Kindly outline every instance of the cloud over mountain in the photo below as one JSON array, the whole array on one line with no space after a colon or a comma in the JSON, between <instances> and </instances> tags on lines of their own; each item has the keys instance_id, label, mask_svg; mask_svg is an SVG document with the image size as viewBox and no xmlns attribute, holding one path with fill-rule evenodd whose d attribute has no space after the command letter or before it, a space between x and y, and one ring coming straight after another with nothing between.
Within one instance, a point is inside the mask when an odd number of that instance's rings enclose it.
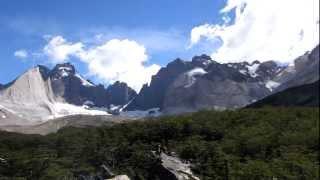
<instances>
[{"instance_id":1,"label":"cloud over mountain","mask_svg":"<svg viewBox=\"0 0 320 180\"><path fill-rule=\"evenodd\" d=\"M319 43L319 0L270 0L266 1L246 0L228 0L226 5L220 12L224 19L229 19L234 11L235 17L234 22L226 21L221 25L213 24L205 24L192 28L190 40L192 46L200 42L204 39L208 40L218 38L223 42L222 46L216 50L212 48L212 55L214 59L225 62L234 61L253 61L257 59L262 60L277 60L284 63L292 62L293 59L306 51L311 49Z\"/></svg>"},{"instance_id":2,"label":"cloud over mountain","mask_svg":"<svg viewBox=\"0 0 320 180\"><path fill-rule=\"evenodd\" d=\"M132 40L124 39L112 39L97 45L87 45L82 42L69 42L61 36L50 37L47 45L43 49L43 53L48 56L50 60L54 63L66 61L72 56L88 65L89 75L99 77L97 78L111 84L116 81L122 81L126 83L137 91L139 91L143 84L150 82L151 78L161 67L155 64L150 65L146 65L148 58L145 47Z\"/></svg>"}]
</instances>

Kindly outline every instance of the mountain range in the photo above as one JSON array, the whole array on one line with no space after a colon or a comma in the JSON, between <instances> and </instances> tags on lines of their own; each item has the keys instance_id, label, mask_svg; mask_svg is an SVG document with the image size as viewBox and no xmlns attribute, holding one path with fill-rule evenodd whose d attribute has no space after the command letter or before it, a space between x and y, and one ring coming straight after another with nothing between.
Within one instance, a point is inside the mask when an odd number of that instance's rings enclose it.
<instances>
[{"instance_id":1,"label":"mountain range","mask_svg":"<svg viewBox=\"0 0 320 180\"><path fill-rule=\"evenodd\" d=\"M58 64L51 70L44 66L39 65L29 70L13 81L3 86L3 87L0 91L0 106L3 119L8 119L16 121L23 118L26 124L59 117L67 115L78 114L108 115L107 111L89 109L90 107L101 108L109 108L112 106L119 106L124 105L136 96L136 92L124 83L116 82L107 88L102 85L95 85L78 74L73 66L69 63ZM9 118L9 116L16 116L13 118ZM13 124L18 122L9 122Z\"/></svg>"},{"instance_id":2,"label":"mountain range","mask_svg":"<svg viewBox=\"0 0 320 180\"><path fill-rule=\"evenodd\" d=\"M52 69L39 65L27 71L8 84L0 84L0 125L34 125L65 116L84 114L85 115L115 115L129 117L166 115L197 111L204 109L213 109L218 110L242 108L266 97L290 88L313 83L319 80L319 46L295 59L293 64L285 65L280 65L274 61L259 62L219 63L207 55L195 56L190 62L178 58L171 62L167 66L160 69L158 73L153 76L150 84L144 85L138 94L124 82L116 82L105 88L102 84L97 85L81 76L71 63L58 64Z\"/></svg>"},{"instance_id":3,"label":"mountain range","mask_svg":"<svg viewBox=\"0 0 320 180\"><path fill-rule=\"evenodd\" d=\"M305 84L313 83L319 79L319 45L317 47L294 60L294 63L287 66L283 66L278 64L274 61L261 62L255 61L251 64L247 62L221 64L211 59L211 57L204 55L200 56L196 56L190 61L185 61L177 59L170 63L165 67L161 68L159 72L153 76L150 85L145 84L137 96L124 110L145 110L158 107L164 113L172 114L196 111L202 109L230 109L243 107L265 97L288 88Z\"/></svg>"}]
</instances>

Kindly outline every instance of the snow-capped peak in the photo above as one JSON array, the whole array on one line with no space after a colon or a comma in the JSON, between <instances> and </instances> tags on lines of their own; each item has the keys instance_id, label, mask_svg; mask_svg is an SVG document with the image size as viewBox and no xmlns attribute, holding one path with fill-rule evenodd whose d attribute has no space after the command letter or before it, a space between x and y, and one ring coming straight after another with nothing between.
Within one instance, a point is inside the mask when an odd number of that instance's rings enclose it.
<instances>
[{"instance_id":1,"label":"snow-capped peak","mask_svg":"<svg viewBox=\"0 0 320 180\"><path fill-rule=\"evenodd\" d=\"M63 63L65 64L57 64L52 71L52 73L55 78L55 79L59 79L67 77L71 75L74 75L75 73L75 69L72 64L68 63Z\"/></svg>"}]
</instances>

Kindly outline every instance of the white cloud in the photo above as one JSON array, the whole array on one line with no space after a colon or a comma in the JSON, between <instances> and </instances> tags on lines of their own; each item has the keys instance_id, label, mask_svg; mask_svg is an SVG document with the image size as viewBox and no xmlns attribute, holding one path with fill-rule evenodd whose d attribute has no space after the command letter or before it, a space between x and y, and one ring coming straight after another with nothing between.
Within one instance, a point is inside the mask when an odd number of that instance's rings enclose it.
<instances>
[{"instance_id":1,"label":"white cloud","mask_svg":"<svg viewBox=\"0 0 320 180\"><path fill-rule=\"evenodd\" d=\"M134 41L126 39L122 40L118 39L113 39L105 42L99 45L92 45L91 47L85 48L83 43L81 42L74 43L66 41L62 36L55 36L50 39L48 44L44 47L44 52L54 63L66 61L71 56L77 57L80 60L88 65L89 75L97 77L105 82L110 83L117 81L125 82L137 91L139 91L144 83L149 83L152 75L156 74L161 67L155 64L147 66L148 56L147 56L145 47Z\"/></svg>"},{"instance_id":2,"label":"white cloud","mask_svg":"<svg viewBox=\"0 0 320 180\"><path fill-rule=\"evenodd\" d=\"M14 56L21 59L26 59L29 55L27 51L23 49L19 49L21 50L18 50L14 52Z\"/></svg>"},{"instance_id":3,"label":"white cloud","mask_svg":"<svg viewBox=\"0 0 320 180\"><path fill-rule=\"evenodd\" d=\"M61 36L54 36L56 37L52 37L49 42L43 49L44 54L48 56L53 63L59 63L68 60L70 55L75 55L79 53L83 50L84 45L80 42L76 43L72 43L68 42Z\"/></svg>"},{"instance_id":4,"label":"white cloud","mask_svg":"<svg viewBox=\"0 0 320 180\"><path fill-rule=\"evenodd\" d=\"M235 19L233 24L229 24L225 19L225 24L221 25L206 24L193 28L191 32L191 46L200 42L203 38L207 39L220 38L224 42L222 46L212 53L213 58L222 62L238 61L269 60L277 60L283 63L291 62L294 58L315 47L319 42L319 0L274 0L262 1L252 0L228 0L226 5L221 11L224 20L230 11L235 10Z\"/></svg>"},{"instance_id":5,"label":"white cloud","mask_svg":"<svg viewBox=\"0 0 320 180\"><path fill-rule=\"evenodd\" d=\"M146 53L146 49L141 45L136 42L125 39L126 40L113 39L99 46L94 47L86 51L84 51L80 54L80 58L89 64L88 65L90 75L95 75L99 78L108 82L112 83L119 80L120 81L125 82L131 87L138 91L139 91L144 83L150 82L151 76L155 74L161 67L155 64L148 66L143 64L147 62L148 58Z\"/></svg>"}]
</instances>

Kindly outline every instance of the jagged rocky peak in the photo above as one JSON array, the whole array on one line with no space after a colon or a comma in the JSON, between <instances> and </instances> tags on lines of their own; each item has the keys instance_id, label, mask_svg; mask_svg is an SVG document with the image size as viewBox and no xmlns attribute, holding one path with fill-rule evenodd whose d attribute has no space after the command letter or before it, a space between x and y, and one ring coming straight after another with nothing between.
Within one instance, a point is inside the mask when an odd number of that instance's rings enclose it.
<instances>
[{"instance_id":1,"label":"jagged rocky peak","mask_svg":"<svg viewBox=\"0 0 320 180\"><path fill-rule=\"evenodd\" d=\"M260 81L264 81L272 79L284 69L285 67L279 65L274 61L269 61L261 62L257 60L256 60L251 63L247 62L231 63L227 63L227 66L233 68L237 70L242 74L249 77L257 80L257 77Z\"/></svg>"},{"instance_id":2,"label":"jagged rocky peak","mask_svg":"<svg viewBox=\"0 0 320 180\"><path fill-rule=\"evenodd\" d=\"M205 54L203 54L199 56L195 56L191 59L193 60L191 61L193 65L201 67L205 67L204 68L211 64L212 63L216 61L213 61L211 57Z\"/></svg>"},{"instance_id":3,"label":"jagged rocky peak","mask_svg":"<svg viewBox=\"0 0 320 180\"><path fill-rule=\"evenodd\" d=\"M273 78L285 68L284 66L280 66L274 61L264 61L266 62L262 62L257 69L256 72L259 76L264 77L264 79L271 79Z\"/></svg>"},{"instance_id":4,"label":"jagged rocky peak","mask_svg":"<svg viewBox=\"0 0 320 180\"><path fill-rule=\"evenodd\" d=\"M136 92L125 83L124 82L116 81L115 83L109 86L108 85L107 92L108 93L110 98L109 100L111 105L124 105L133 99L137 94Z\"/></svg>"},{"instance_id":5,"label":"jagged rocky peak","mask_svg":"<svg viewBox=\"0 0 320 180\"><path fill-rule=\"evenodd\" d=\"M67 76L71 75L75 75L76 71L74 67L71 63L67 62L69 63L58 64L52 69L51 73L51 77L60 79L61 78L67 77Z\"/></svg>"},{"instance_id":6,"label":"jagged rocky peak","mask_svg":"<svg viewBox=\"0 0 320 180\"><path fill-rule=\"evenodd\" d=\"M314 61L318 61L319 63L319 58L320 48L318 44L310 53L309 58L313 60Z\"/></svg>"},{"instance_id":7,"label":"jagged rocky peak","mask_svg":"<svg viewBox=\"0 0 320 180\"><path fill-rule=\"evenodd\" d=\"M286 89L290 87L299 86L305 84L309 84L314 82L318 80L319 78L319 45L317 45L312 51L308 52L307 52L301 56L295 59L294 64L294 66L289 66L282 72L278 78L279 80L277 81L283 82L280 87L276 90L280 91Z\"/></svg>"},{"instance_id":8,"label":"jagged rocky peak","mask_svg":"<svg viewBox=\"0 0 320 180\"><path fill-rule=\"evenodd\" d=\"M37 68L42 76L44 80L45 78L45 80L49 77L50 73L50 69L43 65L38 65L34 68Z\"/></svg>"},{"instance_id":9,"label":"jagged rocky peak","mask_svg":"<svg viewBox=\"0 0 320 180\"><path fill-rule=\"evenodd\" d=\"M171 62L167 64L166 68L172 68L182 66L188 63L186 62L188 61L185 61L180 58L177 58ZM163 69L165 68L162 68L159 70Z\"/></svg>"},{"instance_id":10,"label":"jagged rocky peak","mask_svg":"<svg viewBox=\"0 0 320 180\"><path fill-rule=\"evenodd\" d=\"M50 70L47 68L43 66L38 65L28 70L24 73L11 82L3 86L1 93L0 99L8 101L17 102L25 101L26 102L36 102L41 101L44 99L48 100L49 98L47 96L50 90L50 89L47 85L46 80L48 76Z\"/></svg>"},{"instance_id":11,"label":"jagged rocky peak","mask_svg":"<svg viewBox=\"0 0 320 180\"><path fill-rule=\"evenodd\" d=\"M147 110L153 108L162 108L163 104L164 97L167 89L172 82L181 74L190 70L194 68L194 65L191 64L190 61L185 61L179 58L178 58L173 61L169 63L166 67L163 67L159 70L157 74L153 76L150 85L144 85L135 99L127 106L126 110Z\"/></svg>"},{"instance_id":12,"label":"jagged rocky peak","mask_svg":"<svg viewBox=\"0 0 320 180\"><path fill-rule=\"evenodd\" d=\"M299 57L294 61L295 69L298 71L300 71L306 68L308 67L306 66L310 66L316 63L319 63L319 45L316 47L311 51L306 52L305 54Z\"/></svg>"}]
</instances>

